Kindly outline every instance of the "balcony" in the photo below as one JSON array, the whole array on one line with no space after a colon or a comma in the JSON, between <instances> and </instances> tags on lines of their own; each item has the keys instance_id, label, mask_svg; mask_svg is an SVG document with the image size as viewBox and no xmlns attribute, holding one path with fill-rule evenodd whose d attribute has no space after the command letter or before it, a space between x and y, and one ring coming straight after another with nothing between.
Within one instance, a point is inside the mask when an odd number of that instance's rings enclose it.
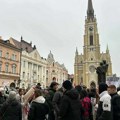
<instances>
[{"instance_id":1,"label":"balcony","mask_svg":"<svg viewBox=\"0 0 120 120\"><path fill-rule=\"evenodd\" d=\"M14 73L10 72L0 71L1 76L2 75L13 76L19 77L20 76L19 73Z\"/></svg>"}]
</instances>

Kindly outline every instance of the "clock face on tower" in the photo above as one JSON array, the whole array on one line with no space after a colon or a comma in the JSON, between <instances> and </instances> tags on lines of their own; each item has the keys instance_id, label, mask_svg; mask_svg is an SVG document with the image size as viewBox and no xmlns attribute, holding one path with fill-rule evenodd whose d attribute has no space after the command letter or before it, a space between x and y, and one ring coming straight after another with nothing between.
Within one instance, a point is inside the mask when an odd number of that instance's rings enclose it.
<instances>
[{"instance_id":1,"label":"clock face on tower","mask_svg":"<svg viewBox=\"0 0 120 120\"><path fill-rule=\"evenodd\" d=\"M91 73L95 72L95 67L96 66L92 65L90 67L89 65L89 70Z\"/></svg>"},{"instance_id":2,"label":"clock face on tower","mask_svg":"<svg viewBox=\"0 0 120 120\"><path fill-rule=\"evenodd\" d=\"M89 27L89 30L92 31L93 31L93 27Z\"/></svg>"}]
</instances>

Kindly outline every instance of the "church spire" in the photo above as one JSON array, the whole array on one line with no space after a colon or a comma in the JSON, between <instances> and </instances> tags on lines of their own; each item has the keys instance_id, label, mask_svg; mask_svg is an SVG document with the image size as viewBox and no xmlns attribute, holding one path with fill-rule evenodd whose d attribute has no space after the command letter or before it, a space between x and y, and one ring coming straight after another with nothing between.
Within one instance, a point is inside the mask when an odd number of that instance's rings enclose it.
<instances>
[{"instance_id":1,"label":"church spire","mask_svg":"<svg viewBox=\"0 0 120 120\"><path fill-rule=\"evenodd\" d=\"M76 53L74 54L78 55L78 50L76 46Z\"/></svg>"},{"instance_id":2,"label":"church spire","mask_svg":"<svg viewBox=\"0 0 120 120\"><path fill-rule=\"evenodd\" d=\"M88 0L88 5L87 14L87 18L90 19L90 18L93 19L94 17L94 11L92 3L92 0Z\"/></svg>"},{"instance_id":3,"label":"church spire","mask_svg":"<svg viewBox=\"0 0 120 120\"><path fill-rule=\"evenodd\" d=\"M108 45L107 43L106 53L109 53L109 50Z\"/></svg>"}]
</instances>

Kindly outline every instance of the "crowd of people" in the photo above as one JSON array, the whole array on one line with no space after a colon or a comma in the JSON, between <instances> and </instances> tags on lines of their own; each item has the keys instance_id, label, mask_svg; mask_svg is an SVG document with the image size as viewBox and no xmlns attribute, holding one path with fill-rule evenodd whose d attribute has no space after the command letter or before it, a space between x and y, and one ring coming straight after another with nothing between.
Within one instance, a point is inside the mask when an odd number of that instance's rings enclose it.
<instances>
[{"instance_id":1,"label":"crowd of people","mask_svg":"<svg viewBox=\"0 0 120 120\"><path fill-rule=\"evenodd\" d=\"M74 87L73 86L71 82L72 81L67 80L63 82L62 87L56 82L52 82L50 85L48 89L42 89L39 82L36 86L34 86L29 89L25 89L17 87L16 87L14 83L11 83L9 87L0 88L0 120L120 120L120 91L119 87L118 90L115 85L108 85L104 83L100 83L96 89L92 87L88 89L86 86L78 85Z\"/></svg>"}]
</instances>

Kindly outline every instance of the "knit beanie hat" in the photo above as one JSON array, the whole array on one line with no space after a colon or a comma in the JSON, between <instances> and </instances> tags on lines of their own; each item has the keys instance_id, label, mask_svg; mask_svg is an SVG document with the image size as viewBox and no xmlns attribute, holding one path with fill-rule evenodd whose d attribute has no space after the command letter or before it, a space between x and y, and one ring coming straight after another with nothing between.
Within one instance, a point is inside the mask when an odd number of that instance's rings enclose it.
<instances>
[{"instance_id":1,"label":"knit beanie hat","mask_svg":"<svg viewBox=\"0 0 120 120\"><path fill-rule=\"evenodd\" d=\"M99 94L100 94L105 91L107 90L108 86L106 83L100 83L99 86Z\"/></svg>"},{"instance_id":2,"label":"knit beanie hat","mask_svg":"<svg viewBox=\"0 0 120 120\"><path fill-rule=\"evenodd\" d=\"M67 90L73 89L72 88L72 83L68 80L67 80L63 82L62 86Z\"/></svg>"}]
</instances>

